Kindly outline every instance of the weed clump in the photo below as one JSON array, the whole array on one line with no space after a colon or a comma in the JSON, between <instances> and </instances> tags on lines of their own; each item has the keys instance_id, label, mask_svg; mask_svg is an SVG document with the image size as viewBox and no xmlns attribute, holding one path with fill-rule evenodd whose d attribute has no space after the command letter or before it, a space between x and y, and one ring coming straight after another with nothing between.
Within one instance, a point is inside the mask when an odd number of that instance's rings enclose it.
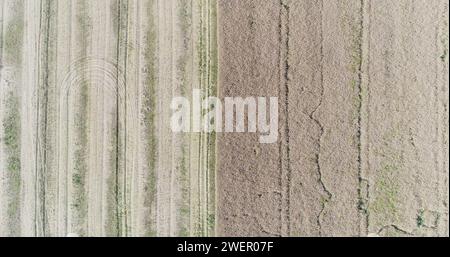
<instances>
[{"instance_id":1,"label":"weed clump","mask_svg":"<svg viewBox=\"0 0 450 257\"><path fill-rule=\"evenodd\" d=\"M424 227L425 223L424 212L424 210L420 210L418 214L416 219L416 223L418 228Z\"/></svg>"}]
</instances>

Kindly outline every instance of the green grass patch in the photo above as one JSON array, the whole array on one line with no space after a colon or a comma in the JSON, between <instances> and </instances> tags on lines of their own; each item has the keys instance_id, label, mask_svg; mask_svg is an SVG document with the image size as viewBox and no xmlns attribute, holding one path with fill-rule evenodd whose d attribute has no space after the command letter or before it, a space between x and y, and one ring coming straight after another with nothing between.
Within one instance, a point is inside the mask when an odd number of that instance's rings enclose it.
<instances>
[{"instance_id":1,"label":"green grass patch","mask_svg":"<svg viewBox=\"0 0 450 257\"><path fill-rule=\"evenodd\" d=\"M21 152L20 147L21 139L21 129L19 105L19 101L12 91L8 93L5 104L6 109L5 112L5 116L2 122L4 134L2 140L4 145L4 149L6 160L6 165L8 189L8 226L12 235L17 235L20 230L20 225L18 221L20 220L20 208L21 176Z\"/></svg>"}]
</instances>

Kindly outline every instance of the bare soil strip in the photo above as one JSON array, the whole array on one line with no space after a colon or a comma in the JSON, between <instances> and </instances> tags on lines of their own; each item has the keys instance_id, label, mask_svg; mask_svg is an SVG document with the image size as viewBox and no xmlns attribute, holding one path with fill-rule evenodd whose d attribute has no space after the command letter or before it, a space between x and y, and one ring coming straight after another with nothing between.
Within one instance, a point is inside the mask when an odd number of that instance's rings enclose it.
<instances>
[{"instance_id":1,"label":"bare soil strip","mask_svg":"<svg viewBox=\"0 0 450 257\"><path fill-rule=\"evenodd\" d=\"M448 236L448 89L448 23L448 3L444 1L372 1L367 5L368 27L365 73L365 121L363 146L365 161L364 177L368 179L368 229L370 233L377 233L384 236L422 235L431 236Z\"/></svg>"},{"instance_id":2,"label":"bare soil strip","mask_svg":"<svg viewBox=\"0 0 450 257\"><path fill-rule=\"evenodd\" d=\"M278 236L283 233L282 229L285 225L286 219L286 181L285 176L286 168L280 166L281 157L285 161L285 137L281 144L260 144L256 134L242 133L223 133L218 136L218 166L217 171L218 181L218 234L225 236L244 236L253 235ZM285 63L281 58L280 52L284 50L285 44L281 44L280 30L281 26L279 22L281 18L282 6L278 1L269 1L264 4L256 1L219 1L219 68L220 97L274 96L283 95L279 88L284 88L284 70L279 67ZM285 134L285 106L279 108L280 112L280 134Z\"/></svg>"}]
</instances>

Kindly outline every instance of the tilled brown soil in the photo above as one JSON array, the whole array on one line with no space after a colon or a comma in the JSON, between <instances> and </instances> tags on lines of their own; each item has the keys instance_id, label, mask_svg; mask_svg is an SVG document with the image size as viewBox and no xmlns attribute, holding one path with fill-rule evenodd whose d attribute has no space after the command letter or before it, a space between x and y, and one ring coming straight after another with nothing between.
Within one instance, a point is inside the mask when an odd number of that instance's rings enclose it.
<instances>
[{"instance_id":1,"label":"tilled brown soil","mask_svg":"<svg viewBox=\"0 0 450 257\"><path fill-rule=\"evenodd\" d=\"M260 145L255 134L222 134L218 140L219 158L217 171L219 196L218 234L230 236L358 236L448 235L448 2L439 0L427 1L324 1L320 0L302 1L277 0L271 1L219 1L220 96L278 96L280 103L280 124L278 144Z\"/></svg>"}]
</instances>

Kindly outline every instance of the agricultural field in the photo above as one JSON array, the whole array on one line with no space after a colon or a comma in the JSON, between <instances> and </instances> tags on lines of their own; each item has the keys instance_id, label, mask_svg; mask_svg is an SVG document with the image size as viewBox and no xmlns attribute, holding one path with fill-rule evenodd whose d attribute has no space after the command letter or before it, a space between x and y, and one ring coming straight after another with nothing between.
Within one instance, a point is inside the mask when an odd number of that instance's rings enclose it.
<instances>
[{"instance_id":1,"label":"agricultural field","mask_svg":"<svg viewBox=\"0 0 450 257\"><path fill-rule=\"evenodd\" d=\"M170 102L173 96L190 92L193 86L202 88L210 94L215 94L217 85L216 3L211 1L71 1L38 1L2 0L1 71L1 153L0 234L10 236L167 236L184 235L207 236L214 235L215 221L215 137L211 134L174 134L170 129Z\"/></svg>"},{"instance_id":2,"label":"agricultural field","mask_svg":"<svg viewBox=\"0 0 450 257\"><path fill-rule=\"evenodd\" d=\"M449 123L448 0L70 0L0 0L0 236L114 236L197 236L449 236ZM258 133L174 132L171 126L173 98L183 96L193 103L195 89L201 89L203 99L216 95L221 100L227 97L278 97L278 140L274 143L261 144Z\"/></svg>"}]
</instances>

